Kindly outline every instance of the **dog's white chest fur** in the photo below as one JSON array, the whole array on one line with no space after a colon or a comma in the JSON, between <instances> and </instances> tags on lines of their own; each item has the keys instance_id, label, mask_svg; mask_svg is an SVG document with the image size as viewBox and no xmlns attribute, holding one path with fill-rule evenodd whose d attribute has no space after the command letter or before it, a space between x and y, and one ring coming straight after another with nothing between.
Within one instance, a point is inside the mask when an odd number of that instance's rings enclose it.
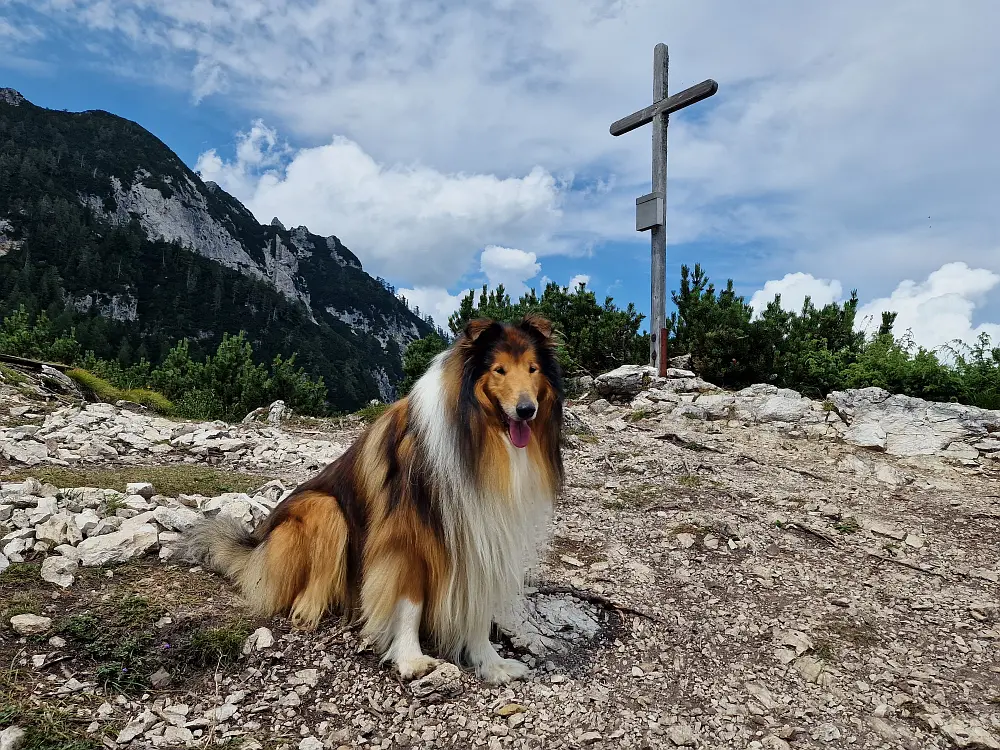
<instances>
[{"instance_id":1,"label":"dog's white chest fur","mask_svg":"<svg viewBox=\"0 0 1000 750\"><path fill-rule=\"evenodd\" d=\"M452 570L446 592L436 609L434 627L440 648L452 658L457 658L473 634L488 630L492 619L502 617L521 594L526 571L535 564L539 547L546 529L553 498L545 476L531 461L527 450L506 443L510 476L509 489L503 496L480 489L462 462L457 435L441 402L442 357L438 357L410 395L414 417L422 433L438 486L441 514Z\"/></svg>"}]
</instances>

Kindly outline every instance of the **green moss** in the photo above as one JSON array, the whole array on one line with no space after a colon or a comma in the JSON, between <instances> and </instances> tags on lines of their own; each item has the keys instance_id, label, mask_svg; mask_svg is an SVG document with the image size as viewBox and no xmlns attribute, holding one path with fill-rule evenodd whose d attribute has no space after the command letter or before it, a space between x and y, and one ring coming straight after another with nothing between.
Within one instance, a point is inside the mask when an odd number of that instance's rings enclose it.
<instances>
[{"instance_id":1,"label":"green moss","mask_svg":"<svg viewBox=\"0 0 1000 750\"><path fill-rule=\"evenodd\" d=\"M835 524L834 528L841 533L855 533L862 528L856 518L852 517L845 517Z\"/></svg>"},{"instance_id":2,"label":"green moss","mask_svg":"<svg viewBox=\"0 0 1000 750\"><path fill-rule=\"evenodd\" d=\"M625 416L625 421L635 423L653 416L655 412L649 409L637 409Z\"/></svg>"},{"instance_id":3,"label":"green moss","mask_svg":"<svg viewBox=\"0 0 1000 750\"><path fill-rule=\"evenodd\" d=\"M37 614L40 610L41 603L35 592L29 591L18 591L13 593L3 610L4 625L9 625L9 618L22 614ZM7 584L8 580L7 576L9 569L0 575L0 582ZM39 581L38 566L33 566L35 570L34 578L31 582Z\"/></svg>"},{"instance_id":4,"label":"green moss","mask_svg":"<svg viewBox=\"0 0 1000 750\"><path fill-rule=\"evenodd\" d=\"M0 363L0 380L4 381L12 385L22 385L26 383L27 379L22 373L4 364Z\"/></svg>"},{"instance_id":5,"label":"green moss","mask_svg":"<svg viewBox=\"0 0 1000 750\"><path fill-rule=\"evenodd\" d=\"M94 663L96 679L103 688L128 693L140 692L148 688L148 676L154 671L157 661L154 648L156 638L154 624L165 612L142 597L128 595L112 603L99 613L87 612L71 616L58 622L55 627L56 632L70 641L77 652Z\"/></svg>"},{"instance_id":6,"label":"green moss","mask_svg":"<svg viewBox=\"0 0 1000 750\"><path fill-rule=\"evenodd\" d=\"M700 476L689 474L678 476L677 481L681 486L689 488L696 488L701 486L702 482Z\"/></svg>"},{"instance_id":7,"label":"green moss","mask_svg":"<svg viewBox=\"0 0 1000 750\"><path fill-rule=\"evenodd\" d=\"M171 401L162 395L152 390L142 389L121 390L106 380L86 370L75 368L67 371L67 375L72 379L86 392L91 394L100 401L107 403L114 403L120 400L130 401L147 407L162 414L171 414L176 410Z\"/></svg>"},{"instance_id":8,"label":"green moss","mask_svg":"<svg viewBox=\"0 0 1000 750\"><path fill-rule=\"evenodd\" d=\"M190 634L186 642L177 647L175 657L193 666L200 667L215 667L219 662L226 663L234 661L241 655L244 643L251 632L251 627L246 621L240 620L220 627L199 629Z\"/></svg>"}]
</instances>

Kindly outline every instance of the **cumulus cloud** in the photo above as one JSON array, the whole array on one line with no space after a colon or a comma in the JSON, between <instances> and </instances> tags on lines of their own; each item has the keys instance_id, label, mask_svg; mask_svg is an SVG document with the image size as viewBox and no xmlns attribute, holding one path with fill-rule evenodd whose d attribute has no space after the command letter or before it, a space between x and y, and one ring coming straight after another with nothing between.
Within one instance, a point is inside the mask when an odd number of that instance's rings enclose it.
<instances>
[{"instance_id":1,"label":"cumulus cloud","mask_svg":"<svg viewBox=\"0 0 1000 750\"><path fill-rule=\"evenodd\" d=\"M421 315L430 315L438 326L448 331L448 318L458 310L462 298L468 294L470 290L465 289L454 295L450 294L446 289L438 287L424 287L420 288L399 289L397 293L406 298L411 308L418 307Z\"/></svg>"},{"instance_id":2,"label":"cumulus cloud","mask_svg":"<svg viewBox=\"0 0 1000 750\"><path fill-rule=\"evenodd\" d=\"M840 300L842 293L841 283L837 280L818 279L807 273L798 272L786 274L782 279L767 281L762 289L757 291L751 296L750 304L758 315L779 293L781 297L780 303L783 310L793 312L800 312L806 296L811 298L812 303L818 307Z\"/></svg>"},{"instance_id":3,"label":"cumulus cloud","mask_svg":"<svg viewBox=\"0 0 1000 750\"><path fill-rule=\"evenodd\" d=\"M984 332L1000 345L1000 323L976 322L991 299L991 292L1000 289L1000 274L985 268L974 268L963 262L951 262L943 265L921 281L901 280L890 295L873 299L859 307L855 328L872 334L879 328L883 311L897 312L893 333L900 337L909 331L917 345L931 350L960 340L970 345ZM844 302L842 286L839 280L817 279L808 273L788 273L781 279L769 281L751 297L750 304L758 314L779 292L782 296L781 307L785 310L799 313L805 296L809 295L818 307L833 302Z\"/></svg>"},{"instance_id":4,"label":"cumulus cloud","mask_svg":"<svg viewBox=\"0 0 1000 750\"><path fill-rule=\"evenodd\" d=\"M490 288L494 288L502 284L513 300L528 292L528 287L525 282L535 277L541 269L541 264L537 262L535 253L513 248L491 245L483 250L480 260L480 269L487 277Z\"/></svg>"},{"instance_id":5,"label":"cumulus cloud","mask_svg":"<svg viewBox=\"0 0 1000 750\"><path fill-rule=\"evenodd\" d=\"M894 331L898 336L911 329L914 342L930 350L959 340L972 345L982 332L988 334L996 344L1000 344L1000 323L974 323L977 314L992 292L1000 286L1000 274L983 268L972 268L963 262L945 264L921 282L903 280L889 296L872 300L859 309L858 325L877 328L883 311L893 311L897 313Z\"/></svg>"},{"instance_id":6,"label":"cumulus cloud","mask_svg":"<svg viewBox=\"0 0 1000 750\"><path fill-rule=\"evenodd\" d=\"M335 234L357 254L370 272L408 282L412 287L447 288L467 273L476 254L483 250L482 269L491 278L508 279L515 285L538 272L524 275L536 256L496 244L551 246L544 241L560 218L560 192L554 176L538 166L522 176L499 177L492 174L445 173L419 164L380 164L354 141L338 135L327 145L294 150L280 144L277 132L258 120L248 132L239 134L234 160L226 161L213 150L201 154L196 166L204 179L212 180L238 197L263 222L277 215L286 226L305 225L316 234Z\"/></svg>"},{"instance_id":7,"label":"cumulus cloud","mask_svg":"<svg viewBox=\"0 0 1000 750\"><path fill-rule=\"evenodd\" d=\"M577 274L570 279L568 287L571 291L575 291L578 285L581 284L587 285L590 281L591 276L584 274Z\"/></svg>"}]
</instances>

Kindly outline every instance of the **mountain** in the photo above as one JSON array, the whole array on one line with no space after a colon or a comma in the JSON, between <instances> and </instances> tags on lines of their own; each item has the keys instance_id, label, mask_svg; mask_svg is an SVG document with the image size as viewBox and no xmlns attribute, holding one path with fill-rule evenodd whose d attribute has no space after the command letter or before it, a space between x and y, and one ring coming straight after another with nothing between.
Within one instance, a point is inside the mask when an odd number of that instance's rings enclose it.
<instances>
[{"instance_id":1,"label":"mountain","mask_svg":"<svg viewBox=\"0 0 1000 750\"><path fill-rule=\"evenodd\" d=\"M160 140L136 123L100 110L72 113L37 107L13 89L0 89L0 315L23 304L33 311L45 310L64 329L74 326L81 345L106 359L116 357L125 365L144 357L156 364L179 338L189 338L194 353L213 352L225 332L246 331L256 353L265 359L296 354L297 363L325 380L332 409L354 409L372 398L391 399L402 376L401 361L406 344L432 330L432 326L408 308L387 283L366 274L358 258L334 236L320 237L301 227L286 230L277 219L262 225L242 203L212 182L204 182Z\"/></svg>"}]
</instances>

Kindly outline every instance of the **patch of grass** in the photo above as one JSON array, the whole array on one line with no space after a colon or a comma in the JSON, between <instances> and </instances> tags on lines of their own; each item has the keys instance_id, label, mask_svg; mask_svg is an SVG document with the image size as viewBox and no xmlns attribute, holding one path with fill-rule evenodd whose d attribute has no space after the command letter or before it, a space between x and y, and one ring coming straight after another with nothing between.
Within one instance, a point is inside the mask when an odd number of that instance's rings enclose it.
<instances>
[{"instance_id":1,"label":"patch of grass","mask_svg":"<svg viewBox=\"0 0 1000 750\"><path fill-rule=\"evenodd\" d=\"M696 488L702 486L702 481L699 476L691 474L685 474L679 476L677 479L678 484L687 488Z\"/></svg>"},{"instance_id":2,"label":"patch of grass","mask_svg":"<svg viewBox=\"0 0 1000 750\"><path fill-rule=\"evenodd\" d=\"M361 420L369 424L373 423L384 413L389 409L390 404L379 403L375 404L369 404L356 412L355 413Z\"/></svg>"},{"instance_id":3,"label":"patch of grass","mask_svg":"<svg viewBox=\"0 0 1000 750\"><path fill-rule=\"evenodd\" d=\"M832 412L835 408L833 402L829 400L825 400L822 404L822 408L824 412Z\"/></svg>"},{"instance_id":4,"label":"patch of grass","mask_svg":"<svg viewBox=\"0 0 1000 750\"><path fill-rule=\"evenodd\" d=\"M834 528L838 531L845 534L858 532L861 528L860 524L855 517L850 516L843 518L834 525Z\"/></svg>"},{"instance_id":5,"label":"patch of grass","mask_svg":"<svg viewBox=\"0 0 1000 750\"><path fill-rule=\"evenodd\" d=\"M60 488L83 487L99 487L124 493L128 482L151 482L158 493L174 497L179 494L195 494L214 496L228 492L249 492L272 480L272 477L239 473L202 466L182 464L178 465L147 467L124 467L111 469L95 468L71 468L57 467L35 468L13 474L12 481L22 480L30 476Z\"/></svg>"},{"instance_id":6,"label":"patch of grass","mask_svg":"<svg viewBox=\"0 0 1000 750\"><path fill-rule=\"evenodd\" d=\"M22 614L37 614L40 609L40 602L35 592L29 591L15 591L10 598L3 610L3 624L8 626L10 617ZM7 581L4 577L9 570L2 574L0 574L0 578L5 584ZM38 575L37 570L38 566L35 566L36 570L36 578Z\"/></svg>"},{"instance_id":7,"label":"patch of grass","mask_svg":"<svg viewBox=\"0 0 1000 750\"><path fill-rule=\"evenodd\" d=\"M861 619L839 616L830 620L826 625L825 630L831 634L855 647L862 648L872 647L880 642L880 638L875 627Z\"/></svg>"},{"instance_id":8,"label":"patch of grass","mask_svg":"<svg viewBox=\"0 0 1000 750\"><path fill-rule=\"evenodd\" d=\"M124 400L140 404L161 414L168 415L173 414L175 410L173 403L160 393L147 389L132 389L121 392Z\"/></svg>"},{"instance_id":9,"label":"patch of grass","mask_svg":"<svg viewBox=\"0 0 1000 750\"><path fill-rule=\"evenodd\" d=\"M16 386L16 389L21 396L36 402L46 403L47 399L44 393L40 393L36 389L25 383Z\"/></svg>"},{"instance_id":10,"label":"patch of grass","mask_svg":"<svg viewBox=\"0 0 1000 750\"><path fill-rule=\"evenodd\" d=\"M140 692L148 688L148 677L156 668L154 623L164 614L164 610L142 597L125 595L99 614L86 612L68 617L56 624L55 631L72 643L77 652L94 663L96 679L103 688L126 693Z\"/></svg>"},{"instance_id":11,"label":"patch of grass","mask_svg":"<svg viewBox=\"0 0 1000 750\"><path fill-rule=\"evenodd\" d=\"M186 642L177 647L174 656L180 660L195 667L215 667L219 662L228 663L239 659L245 641L252 631L248 622L240 620L220 627L199 629L190 634Z\"/></svg>"},{"instance_id":12,"label":"patch of grass","mask_svg":"<svg viewBox=\"0 0 1000 750\"><path fill-rule=\"evenodd\" d=\"M832 642L828 640L822 639L814 642L813 651L814 657L820 661L827 663L832 663L836 657L836 651Z\"/></svg>"},{"instance_id":13,"label":"patch of grass","mask_svg":"<svg viewBox=\"0 0 1000 750\"><path fill-rule=\"evenodd\" d=\"M10 384L16 386L25 384L28 380L27 377L15 369L4 364L0 363L0 379L1 379Z\"/></svg>"},{"instance_id":14,"label":"patch of grass","mask_svg":"<svg viewBox=\"0 0 1000 750\"><path fill-rule=\"evenodd\" d=\"M26 732L18 746L19 750L101 750L103 746L99 738L86 736L85 725L80 719L59 708L43 704L33 705L22 699L4 698L0 693L0 726L17 725Z\"/></svg>"},{"instance_id":15,"label":"patch of grass","mask_svg":"<svg viewBox=\"0 0 1000 750\"><path fill-rule=\"evenodd\" d=\"M9 417L6 419L5 426L9 428L14 428L28 426L41 426L44 422L44 418L37 416L29 417L25 415L18 417Z\"/></svg>"},{"instance_id":16,"label":"patch of grass","mask_svg":"<svg viewBox=\"0 0 1000 750\"><path fill-rule=\"evenodd\" d=\"M638 508L644 505L649 501L657 499L662 495L662 489L659 485L651 483L644 483L629 487L621 487L616 490L616 497L605 502L604 507L615 510L622 510L630 508Z\"/></svg>"},{"instance_id":17,"label":"patch of grass","mask_svg":"<svg viewBox=\"0 0 1000 750\"><path fill-rule=\"evenodd\" d=\"M625 421L635 423L653 416L655 412L649 409L636 409L624 417Z\"/></svg>"},{"instance_id":18,"label":"patch of grass","mask_svg":"<svg viewBox=\"0 0 1000 750\"><path fill-rule=\"evenodd\" d=\"M40 578L40 564L36 563L23 562L21 563L11 563L7 569L0 573L0 580L6 583L16 583L27 584L35 582Z\"/></svg>"},{"instance_id":19,"label":"patch of grass","mask_svg":"<svg viewBox=\"0 0 1000 750\"><path fill-rule=\"evenodd\" d=\"M140 404L163 414L172 414L175 409L173 404L163 395L147 389L139 389L123 390L119 389L107 381L85 370L74 368L66 372L67 376L74 380L84 391L91 394L100 401L107 403L114 403L120 400L125 400Z\"/></svg>"},{"instance_id":20,"label":"patch of grass","mask_svg":"<svg viewBox=\"0 0 1000 750\"><path fill-rule=\"evenodd\" d=\"M707 529L692 522L683 522L674 526L673 531L674 535L685 533L694 535L698 535L708 530Z\"/></svg>"}]
</instances>

